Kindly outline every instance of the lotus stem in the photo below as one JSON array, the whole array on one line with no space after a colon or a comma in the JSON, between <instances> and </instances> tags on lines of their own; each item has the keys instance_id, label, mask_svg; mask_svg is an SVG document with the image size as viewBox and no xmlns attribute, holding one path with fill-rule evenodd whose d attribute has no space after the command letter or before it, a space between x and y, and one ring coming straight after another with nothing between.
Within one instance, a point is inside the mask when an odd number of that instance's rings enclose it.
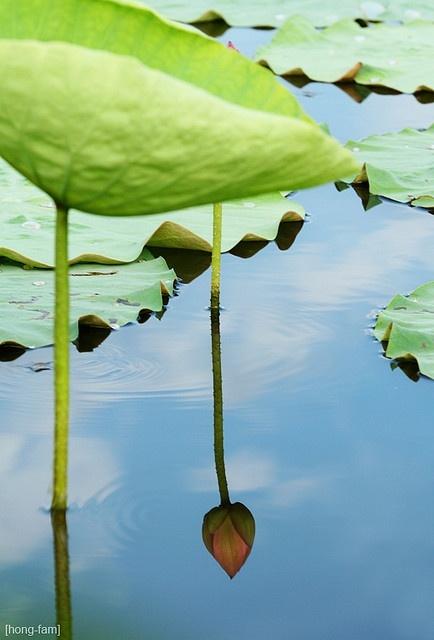
<instances>
[{"instance_id":1,"label":"lotus stem","mask_svg":"<svg viewBox=\"0 0 434 640\"><path fill-rule=\"evenodd\" d=\"M214 421L214 454L216 471L221 502L222 506L230 503L230 500L225 468L224 455L223 411L223 394L222 375L221 352L220 321L220 308L211 308L212 363L213 381L213 399Z\"/></svg>"},{"instance_id":2,"label":"lotus stem","mask_svg":"<svg viewBox=\"0 0 434 640\"><path fill-rule=\"evenodd\" d=\"M212 261L211 265L212 269L211 280L211 309L220 309L220 291L221 269L221 255L222 233L222 203L213 204L213 236L212 257Z\"/></svg>"},{"instance_id":3,"label":"lotus stem","mask_svg":"<svg viewBox=\"0 0 434 640\"><path fill-rule=\"evenodd\" d=\"M66 516L66 511L52 511L51 518L53 533L54 563L55 575L56 619L60 629L61 637L65 640L72 640L72 613L69 564L68 535Z\"/></svg>"},{"instance_id":4,"label":"lotus stem","mask_svg":"<svg viewBox=\"0 0 434 640\"><path fill-rule=\"evenodd\" d=\"M52 510L65 510L67 506L68 445L69 415L69 284L68 261L68 210L57 204L55 252L55 380L55 431L54 454L54 478L53 487Z\"/></svg>"}]
</instances>

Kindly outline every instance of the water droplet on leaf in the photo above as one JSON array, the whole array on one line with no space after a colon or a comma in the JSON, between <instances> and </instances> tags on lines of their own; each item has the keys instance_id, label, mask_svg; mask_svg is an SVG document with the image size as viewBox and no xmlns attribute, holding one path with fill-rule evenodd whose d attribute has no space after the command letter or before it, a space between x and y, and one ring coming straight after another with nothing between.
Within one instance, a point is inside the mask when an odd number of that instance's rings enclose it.
<instances>
[{"instance_id":1,"label":"water droplet on leaf","mask_svg":"<svg viewBox=\"0 0 434 640\"><path fill-rule=\"evenodd\" d=\"M421 13L419 11L411 9L407 9L406 11L405 9L404 16L405 18L410 20L417 19L421 17Z\"/></svg>"},{"instance_id":2,"label":"water droplet on leaf","mask_svg":"<svg viewBox=\"0 0 434 640\"><path fill-rule=\"evenodd\" d=\"M23 222L21 226L26 229L33 230L37 230L41 229L41 225L37 222L32 220L27 220L29 221Z\"/></svg>"}]
</instances>

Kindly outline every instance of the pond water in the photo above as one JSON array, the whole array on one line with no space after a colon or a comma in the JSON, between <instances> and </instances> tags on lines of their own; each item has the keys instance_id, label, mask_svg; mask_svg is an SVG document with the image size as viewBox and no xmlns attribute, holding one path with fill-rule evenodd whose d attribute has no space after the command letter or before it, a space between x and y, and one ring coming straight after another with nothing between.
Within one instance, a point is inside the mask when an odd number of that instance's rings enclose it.
<instances>
[{"instance_id":1,"label":"pond water","mask_svg":"<svg viewBox=\"0 0 434 640\"><path fill-rule=\"evenodd\" d=\"M295 195L310 214L290 249L284 251L298 228L285 225L278 243L270 243L248 259L229 254L224 256L221 324L226 462L231 498L243 502L255 516L257 532L252 554L232 582L205 549L201 537L202 516L219 502L213 455L213 414L207 255L166 253L169 261L179 268L184 280L162 317L112 333L94 352L72 351L73 387L70 468L69 550L62 529L54 539L48 512L52 447L52 349L28 352L14 361L0 363L0 483L0 623L16 625L55 624L54 566L59 565L65 595L69 575L74 639L87 640L231 640L288 640L433 640L432 596L434 592L434 426L431 418L433 382L392 366L370 334L375 311L398 292L406 293L433 277L434 218L427 212L385 202L366 211L353 188L340 192L332 185ZM360 103L339 87L312 83L297 89L283 80L315 118L326 122L341 141L409 126L422 128L434 122L434 104L421 103L413 96L368 94ZM248 54L270 31L232 29L219 36Z\"/></svg>"}]
</instances>

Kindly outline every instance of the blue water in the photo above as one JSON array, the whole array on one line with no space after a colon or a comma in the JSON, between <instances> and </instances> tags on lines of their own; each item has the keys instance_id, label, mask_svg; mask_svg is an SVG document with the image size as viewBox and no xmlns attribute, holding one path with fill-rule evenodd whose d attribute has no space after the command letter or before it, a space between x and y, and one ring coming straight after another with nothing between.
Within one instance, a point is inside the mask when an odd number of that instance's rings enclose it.
<instances>
[{"instance_id":1,"label":"blue water","mask_svg":"<svg viewBox=\"0 0 434 640\"><path fill-rule=\"evenodd\" d=\"M219 501L213 460L211 363L208 303L209 270L181 288L162 317L115 332L92 353L79 353L72 347L73 386L70 487L72 507L68 515L73 627L75 640L264 640L433 640L432 596L434 592L434 426L431 418L434 383L422 377L415 383L399 368L394 369L370 334L375 312L397 292L406 293L433 277L434 219L429 213L388 202L366 211L353 189L340 192L332 185L294 195L310 213L291 249L282 251L272 242L248 260L228 254L223 258L222 335L226 462L232 500L241 500L255 515L257 533L252 554L232 582L205 549L201 539L202 517ZM0 485L0 620L2 624L55 624L55 605L52 531L48 513L52 440L52 370L33 371L35 364L52 362L52 349L43 349L0 364ZM316 119L326 122L341 141L410 126L425 127L434 121L434 104L421 104L412 96L370 94L359 104L337 87L312 83L298 90L283 80ZM245 51L271 32L232 29L220 37Z\"/></svg>"}]
</instances>

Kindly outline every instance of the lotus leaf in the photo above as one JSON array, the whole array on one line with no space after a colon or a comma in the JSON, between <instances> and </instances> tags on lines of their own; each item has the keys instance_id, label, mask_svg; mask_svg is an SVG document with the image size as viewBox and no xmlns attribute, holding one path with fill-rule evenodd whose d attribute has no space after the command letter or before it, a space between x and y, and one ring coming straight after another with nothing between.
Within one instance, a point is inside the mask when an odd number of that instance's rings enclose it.
<instances>
[{"instance_id":1,"label":"lotus leaf","mask_svg":"<svg viewBox=\"0 0 434 640\"><path fill-rule=\"evenodd\" d=\"M360 141L350 141L347 145L364 164L362 172L351 179L355 184L369 182L369 189L372 194L386 197L396 201L426 208L434 208L434 124L429 129L422 131L411 129L405 129L400 132L368 137Z\"/></svg>"},{"instance_id":2,"label":"lotus leaf","mask_svg":"<svg viewBox=\"0 0 434 640\"><path fill-rule=\"evenodd\" d=\"M92 49L105 50L116 54L133 56L149 67L156 69L201 88L228 101L248 108L301 118L310 121L293 95L282 87L271 74L249 60L197 31L166 20L147 7L120 0L64 0L57 2L50 0L0 0L0 39L23 39L47 41L62 41Z\"/></svg>"},{"instance_id":3,"label":"lotus leaf","mask_svg":"<svg viewBox=\"0 0 434 640\"><path fill-rule=\"evenodd\" d=\"M127 265L109 266L93 264L79 265L70 268L71 310L69 328L69 336L71 341L77 337L79 321L95 326L116 328L136 320L140 310L160 311L163 305L162 293L172 294L175 275L168 267L163 258L152 259L151 255L145 251L142 260ZM2 321L0 325L0 344L16 344L28 347L39 347L53 344L54 301L54 271L26 269L10 264L0 263L0 272Z\"/></svg>"},{"instance_id":4,"label":"lotus leaf","mask_svg":"<svg viewBox=\"0 0 434 640\"><path fill-rule=\"evenodd\" d=\"M257 61L267 65L276 73L282 75L298 75L303 74L316 81L333 82L353 80L362 85L382 86L406 93L411 93L421 90L434 91L434 23L416 21L403 25L373 25L368 28L363 28L355 22L348 20L341 21L322 31L316 30L313 25L303 18L295 18L286 22L276 34L270 44L260 49L256 55Z\"/></svg>"},{"instance_id":5,"label":"lotus leaf","mask_svg":"<svg viewBox=\"0 0 434 640\"><path fill-rule=\"evenodd\" d=\"M393 359L416 359L421 373L434 379L434 280L419 287L408 296L397 295L393 298L384 311L380 312L374 331L375 337L382 342L387 342L386 356Z\"/></svg>"},{"instance_id":6,"label":"lotus leaf","mask_svg":"<svg viewBox=\"0 0 434 640\"><path fill-rule=\"evenodd\" d=\"M117 217L107 217L102 228L99 217L73 210L69 216L69 263L86 262L119 263L135 261L145 245L172 248L193 249L210 252L212 248L212 205L203 205L196 208L150 216L133 216L120 222ZM0 159L0 255L36 267L54 267L54 238L55 216L53 205L47 196ZM275 193L244 200L226 202L224 209L222 251L229 251L242 240L271 240L276 237L280 222L304 220L304 210L299 204Z\"/></svg>"},{"instance_id":7,"label":"lotus leaf","mask_svg":"<svg viewBox=\"0 0 434 640\"><path fill-rule=\"evenodd\" d=\"M66 44L3 40L0 44L0 62L2 70L2 91L0 97L0 154L14 167L64 207L105 215L126 215L156 213L210 202L230 200L243 194L247 197L276 190L310 186L342 177L358 169L353 156L317 127L301 120L242 108L217 98L191 85L143 65L133 58Z\"/></svg>"},{"instance_id":8,"label":"lotus leaf","mask_svg":"<svg viewBox=\"0 0 434 640\"><path fill-rule=\"evenodd\" d=\"M434 6L430 0L390 0L377 1L373 0L287 0L252 0L248 2L243 0L146 0L145 4L149 4L168 17L186 22L203 22L222 18L229 24L235 26L280 26L284 20L295 15L300 15L310 20L318 27L330 25L340 19L345 18L368 20L406 20L420 18L427 20L434 20Z\"/></svg>"}]
</instances>

